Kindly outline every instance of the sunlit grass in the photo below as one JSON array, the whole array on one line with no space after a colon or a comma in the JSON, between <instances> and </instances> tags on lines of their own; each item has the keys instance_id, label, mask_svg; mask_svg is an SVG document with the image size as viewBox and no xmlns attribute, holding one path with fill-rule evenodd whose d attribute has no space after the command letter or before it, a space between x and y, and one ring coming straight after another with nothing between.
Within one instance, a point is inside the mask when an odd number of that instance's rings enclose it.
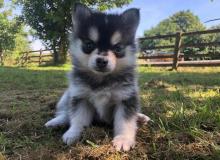
<instances>
[{"instance_id":1,"label":"sunlit grass","mask_svg":"<svg viewBox=\"0 0 220 160\"><path fill-rule=\"evenodd\" d=\"M26 69L33 70L37 70L44 71L49 70L47 71L52 70L53 72L53 70L68 71L71 69L72 65L70 64L62 64L64 65L52 66L40 66L34 65L26 67Z\"/></svg>"}]
</instances>

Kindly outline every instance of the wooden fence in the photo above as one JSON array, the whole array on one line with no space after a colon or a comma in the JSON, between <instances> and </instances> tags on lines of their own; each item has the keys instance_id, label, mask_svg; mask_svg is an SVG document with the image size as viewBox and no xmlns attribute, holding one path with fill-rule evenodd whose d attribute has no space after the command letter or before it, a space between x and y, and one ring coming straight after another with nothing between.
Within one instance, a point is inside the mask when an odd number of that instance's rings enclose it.
<instances>
[{"instance_id":1,"label":"wooden fence","mask_svg":"<svg viewBox=\"0 0 220 160\"><path fill-rule=\"evenodd\" d=\"M139 42L141 43L146 40L167 39L175 38L175 43L171 45L156 46L150 47L141 46L141 51L150 50L169 49L173 49L174 53L173 54L155 55L146 55L146 54L139 57L137 57L141 60L161 59L165 59L168 58L172 60L168 62L147 62L142 65L147 66L149 65L154 66L171 66L173 70L174 69L177 69L179 65L180 66L220 66L220 57L215 60L192 61L182 61L183 56L185 55L181 54L181 50L187 47L195 47L216 46L220 46L220 41L214 42L198 43L188 44L184 44L182 41L183 37L188 36L200 35L209 34L215 34L219 33L220 35L220 29L213 29L215 30L210 30L191 32L178 32L174 34L162 35L155 35L157 36L139 38ZM38 63L40 66L42 63L46 63L51 61L53 56L52 50L44 50L40 49L42 50L23 52L21 57L18 62L21 66L23 66L28 63ZM4 59L2 51L0 54L0 65L3 65L3 61ZM204 54L202 55L195 55L199 57L210 56L212 56L209 54Z\"/></svg>"},{"instance_id":2,"label":"wooden fence","mask_svg":"<svg viewBox=\"0 0 220 160\"><path fill-rule=\"evenodd\" d=\"M20 53L22 54L22 55L18 62L21 66L23 66L28 63L38 63L40 65L43 63L47 63L51 61L53 57L53 55L52 50L44 50L40 49L42 50L29 51Z\"/></svg>"},{"instance_id":3,"label":"wooden fence","mask_svg":"<svg viewBox=\"0 0 220 160\"><path fill-rule=\"evenodd\" d=\"M220 60L214 60L194 61L179 61L183 55L180 54L182 49L186 48L187 47L196 47L215 46L220 46L220 41L216 42L200 43L189 44L185 44L182 42L182 38L186 36L202 35L207 34L213 34L220 33L220 29L213 29L215 30L210 30L191 32L178 32L174 34L162 35L155 35L157 36L139 38L139 42L141 43L146 40L150 40L163 39L175 38L175 44L171 45L156 46L150 47L143 47L142 45L141 51L148 50L168 49L172 48L174 50L174 54L164 55L152 56L148 55L140 56L139 59L145 59L145 60L149 59L168 58L173 58L173 62L148 62L143 65L160 66L172 66L172 69L177 69L179 65L180 66L220 66ZM205 54L203 55L199 55L202 56L208 56Z\"/></svg>"}]
</instances>

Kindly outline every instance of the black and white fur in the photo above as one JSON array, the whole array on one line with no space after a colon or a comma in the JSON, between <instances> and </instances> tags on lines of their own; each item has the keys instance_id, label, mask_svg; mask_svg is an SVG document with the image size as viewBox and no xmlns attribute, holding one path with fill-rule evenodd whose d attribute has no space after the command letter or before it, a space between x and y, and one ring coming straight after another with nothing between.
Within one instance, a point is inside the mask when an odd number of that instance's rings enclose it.
<instances>
[{"instance_id":1,"label":"black and white fur","mask_svg":"<svg viewBox=\"0 0 220 160\"><path fill-rule=\"evenodd\" d=\"M70 49L72 56L72 61L74 66L72 71L69 75L69 86L61 98L57 105L57 110L55 118L49 121L45 125L48 127L54 127L59 125L70 124L69 128L63 136L63 141L69 145L79 138L84 127L88 126L95 120L111 124L112 123L114 127L114 135L113 144L117 150L122 150L126 151L135 145L135 140L137 125L137 121L141 119L146 122L150 119L139 112L139 108L138 87L135 69L136 65L136 58L135 54L136 50L135 39L135 34L139 21L139 9L129 9L119 15L115 14L107 14L93 11L81 4L77 4L72 12L73 28L73 33L70 37Z\"/></svg>"}]
</instances>

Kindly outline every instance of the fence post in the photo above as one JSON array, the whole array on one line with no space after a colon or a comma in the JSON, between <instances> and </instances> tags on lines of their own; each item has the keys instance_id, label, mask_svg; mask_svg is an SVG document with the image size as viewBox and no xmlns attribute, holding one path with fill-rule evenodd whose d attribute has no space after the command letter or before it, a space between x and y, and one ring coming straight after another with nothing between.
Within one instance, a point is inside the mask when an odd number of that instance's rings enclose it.
<instances>
[{"instance_id":1,"label":"fence post","mask_svg":"<svg viewBox=\"0 0 220 160\"><path fill-rule=\"evenodd\" d=\"M178 62L180 53L181 44L181 40L182 32L177 32L176 34L176 38L174 52L173 64L172 69L173 69L177 70L178 66Z\"/></svg>"},{"instance_id":2,"label":"fence post","mask_svg":"<svg viewBox=\"0 0 220 160\"><path fill-rule=\"evenodd\" d=\"M3 55L3 51L0 51L0 63L2 67L4 65L4 61L3 63L4 60L3 57L4 59Z\"/></svg>"},{"instance_id":3,"label":"fence post","mask_svg":"<svg viewBox=\"0 0 220 160\"><path fill-rule=\"evenodd\" d=\"M39 66L41 64L42 60L42 49L40 49L39 62Z\"/></svg>"},{"instance_id":4,"label":"fence post","mask_svg":"<svg viewBox=\"0 0 220 160\"><path fill-rule=\"evenodd\" d=\"M21 57L21 65L23 68L25 61L25 54L27 53L23 53Z\"/></svg>"},{"instance_id":5,"label":"fence post","mask_svg":"<svg viewBox=\"0 0 220 160\"><path fill-rule=\"evenodd\" d=\"M25 62L23 63L28 63L28 58L29 52L30 51L26 52L25 57Z\"/></svg>"}]
</instances>

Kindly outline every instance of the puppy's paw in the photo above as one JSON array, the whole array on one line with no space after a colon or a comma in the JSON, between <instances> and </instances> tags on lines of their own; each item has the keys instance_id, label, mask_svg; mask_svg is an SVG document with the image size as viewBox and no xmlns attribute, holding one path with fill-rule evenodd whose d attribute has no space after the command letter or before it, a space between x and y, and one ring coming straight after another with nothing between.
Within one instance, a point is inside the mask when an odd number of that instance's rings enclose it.
<instances>
[{"instance_id":1,"label":"puppy's paw","mask_svg":"<svg viewBox=\"0 0 220 160\"><path fill-rule=\"evenodd\" d=\"M79 139L80 135L81 134L77 132L77 133L71 130L69 130L66 132L65 133L62 138L63 142L68 145L70 145L75 142L75 141Z\"/></svg>"},{"instance_id":2,"label":"puppy's paw","mask_svg":"<svg viewBox=\"0 0 220 160\"><path fill-rule=\"evenodd\" d=\"M145 125L150 121L152 120L147 116L146 115L141 113L137 113L137 120L138 124Z\"/></svg>"},{"instance_id":3,"label":"puppy's paw","mask_svg":"<svg viewBox=\"0 0 220 160\"><path fill-rule=\"evenodd\" d=\"M56 117L52 119L46 123L45 124L46 127L54 127L66 124L67 122L67 118L64 116L59 116L57 117Z\"/></svg>"},{"instance_id":4,"label":"puppy's paw","mask_svg":"<svg viewBox=\"0 0 220 160\"><path fill-rule=\"evenodd\" d=\"M122 135L117 135L119 136L114 137L113 141L113 145L116 149L118 151L122 150L123 151L128 151L135 146L135 139L133 138L126 137Z\"/></svg>"},{"instance_id":5,"label":"puppy's paw","mask_svg":"<svg viewBox=\"0 0 220 160\"><path fill-rule=\"evenodd\" d=\"M52 120L51 120L46 123L45 122L45 127L49 128L50 127L56 127L57 125L56 120L55 122L53 118Z\"/></svg>"}]
</instances>

